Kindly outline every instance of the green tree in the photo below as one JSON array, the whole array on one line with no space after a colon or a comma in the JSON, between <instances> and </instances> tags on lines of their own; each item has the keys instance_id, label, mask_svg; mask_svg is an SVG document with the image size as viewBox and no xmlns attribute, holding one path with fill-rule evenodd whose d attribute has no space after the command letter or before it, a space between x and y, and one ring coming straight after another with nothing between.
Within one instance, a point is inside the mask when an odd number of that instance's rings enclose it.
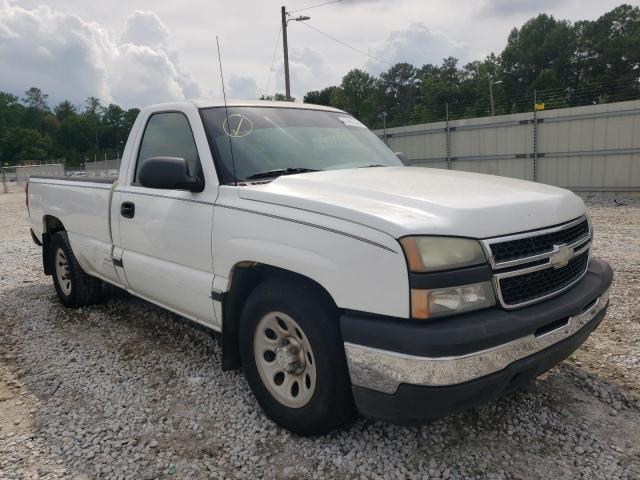
<instances>
[{"instance_id":1,"label":"green tree","mask_svg":"<svg viewBox=\"0 0 640 480\"><path fill-rule=\"evenodd\" d=\"M42 136L38 130L18 127L13 127L7 130L4 148L5 159L12 162L20 162L36 160L43 160L48 158L52 149L51 140L47 137Z\"/></svg>"},{"instance_id":2,"label":"green tree","mask_svg":"<svg viewBox=\"0 0 640 480\"><path fill-rule=\"evenodd\" d=\"M126 111L114 103L102 108L97 98L91 96L85 103L85 109L81 112L70 102L66 100L58 103L51 112L47 103L48 96L34 86L26 92L23 99L8 93L0 92L0 162L16 162L65 157L67 165L78 165L84 160L85 156L92 157L96 154L101 157L106 153L110 158L122 152L126 138L139 113L139 109L133 108Z\"/></svg>"},{"instance_id":3,"label":"green tree","mask_svg":"<svg viewBox=\"0 0 640 480\"><path fill-rule=\"evenodd\" d=\"M340 86L310 92L304 97L307 103L329 104L348 110L370 126L380 127L378 114L387 112L387 126L444 120L448 103L450 119L487 115L491 112L489 85L493 84L494 107L497 115L532 110L535 91L538 100L545 103L546 109L640 98L640 7L624 4L607 12L595 21L581 21L574 23L541 13L510 32L504 50L498 54L492 53L482 60L471 62L461 68L454 57L445 58L440 65L429 64L418 68L406 63L393 66L377 78L360 71L349 72Z\"/></svg>"},{"instance_id":4,"label":"green tree","mask_svg":"<svg viewBox=\"0 0 640 480\"><path fill-rule=\"evenodd\" d=\"M54 108L54 112L59 121L63 121L69 117L77 115L77 109L70 101L66 100L61 102Z\"/></svg>"},{"instance_id":5,"label":"green tree","mask_svg":"<svg viewBox=\"0 0 640 480\"><path fill-rule=\"evenodd\" d=\"M303 99L304 103L321 105L328 106L335 106L333 101L339 93L339 87L335 86L331 86L323 89L319 91L311 91L306 94Z\"/></svg>"},{"instance_id":6,"label":"green tree","mask_svg":"<svg viewBox=\"0 0 640 480\"><path fill-rule=\"evenodd\" d=\"M378 85L378 104L383 111L387 114L388 121L388 125L400 125L409 121L413 120L412 113L420 97L420 73L418 69L409 63L399 63L390 67L388 71L381 73Z\"/></svg>"},{"instance_id":7,"label":"green tree","mask_svg":"<svg viewBox=\"0 0 640 480\"><path fill-rule=\"evenodd\" d=\"M87 98L85 101L85 108L82 114L83 119L87 129L91 132L95 141L95 150L89 153L97 154L101 148L101 137L102 131L101 116L102 108L99 99L93 96Z\"/></svg>"},{"instance_id":8,"label":"green tree","mask_svg":"<svg viewBox=\"0 0 640 480\"><path fill-rule=\"evenodd\" d=\"M572 104L597 102L606 97L610 101L623 100L634 96L638 91L637 79L640 74L640 8L624 4L606 13L593 22L585 21L576 23L577 46L576 51L576 68L582 88L577 89L572 100Z\"/></svg>"},{"instance_id":9,"label":"green tree","mask_svg":"<svg viewBox=\"0 0 640 480\"><path fill-rule=\"evenodd\" d=\"M120 139L123 134L124 111L121 107L112 103L102 110L102 121L104 134L103 135L103 148L114 149L119 146Z\"/></svg>"},{"instance_id":10,"label":"green tree","mask_svg":"<svg viewBox=\"0 0 640 480\"><path fill-rule=\"evenodd\" d=\"M335 90L333 101L335 106L348 112L366 124L376 121L377 116L379 113L375 101L376 90L377 86L375 77L365 71L357 69L353 69L343 77L339 90Z\"/></svg>"},{"instance_id":11,"label":"green tree","mask_svg":"<svg viewBox=\"0 0 640 480\"><path fill-rule=\"evenodd\" d=\"M22 101L27 105L28 108L38 111L44 112L49 110L47 102L49 95L42 92L40 88L32 87L25 92L25 96Z\"/></svg>"},{"instance_id":12,"label":"green tree","mask_svg":"<svg viewBox=\"0 0 640 480\"><path fill-rule=\"evenodd\" d=\"M526 22L521 29L514 28L509 35L506 46L500 57L501 73L503 80L503 88L509 97L518 99L519 110L529 110L533 100L533 90L540 90L554 89L560 91L567 88L575 83L576 72L575 67L576 37L574 29L569 21L558 21L552 16L541 14ZM552 70L556 74L550 74L548 70Z\"/></svg>"}]
</instances>

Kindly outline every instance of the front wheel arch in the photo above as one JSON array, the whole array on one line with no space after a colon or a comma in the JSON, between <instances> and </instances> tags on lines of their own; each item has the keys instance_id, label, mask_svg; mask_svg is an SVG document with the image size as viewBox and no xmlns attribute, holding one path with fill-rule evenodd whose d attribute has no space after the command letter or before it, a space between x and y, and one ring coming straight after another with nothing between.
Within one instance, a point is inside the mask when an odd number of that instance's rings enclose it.
<instances>
[{"instance_id":1,"label":"front wheel arch","mask_svg":"<svg viewBox=\"0 0 640 480\"><path fill-rule=\"evenodd\" d=\"M239 331L239 344L245 376L258 402L267 415L281 426L299 435L310 436L325 434L349 422L355 414L347 361L341 338L338 309L309 284L287 278L272 277L261 283L251 294L242 312Z\"/></svg>"},{"instance_id":2,"label":"front wheel arch","mask_svg":"<svg viewBox=\"0 0 640 480\"><path fill-rule=\"evenodd\" d=\"M312 279L292 271L266 264L246 261L237 263L232 270L228 290L222 296L222 370L230 370L242 367L238 344L239 319L246 300L257 286L267 280L275 278L305 283L315 290L326 301L337 308L335 301L324 287Z\"/></svg>"}]
</instances>

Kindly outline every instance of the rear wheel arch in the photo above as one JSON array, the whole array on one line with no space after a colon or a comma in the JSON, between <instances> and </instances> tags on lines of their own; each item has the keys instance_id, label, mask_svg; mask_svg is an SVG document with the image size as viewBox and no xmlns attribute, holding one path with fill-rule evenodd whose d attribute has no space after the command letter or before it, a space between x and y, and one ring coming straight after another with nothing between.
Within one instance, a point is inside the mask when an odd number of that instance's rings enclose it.
<instances>
[{"instance_id":1,"label":"rear wheel arch","mask_svg":"<svg viewBox=\"0 0 640 480\"><path fill-rule=\"evenodd\" d=\"M307 276L282 268L257 262L244 261L236 263L231 271L228 290L223 294L222 305L222 366L225 371L242 367L238 344L239 319L243 308L247 300L256 287L267 280L273 279L292 280L305 284L334 308L338 308L330 293L320 284Z\"/></svg>"},{"instance_id":2,"label":"rear wheel arch","mask_svg":"<svg viewBox=\"0 0 640 480\"><path fill-rule=\"evenodd\" d=\"M61 220L54 216L50 215L45 215L43 218L43 232L48 233L51 237L58 231L62 230L66 230Z\"/></svg>"},{"instance_id":3,"label":"rear wheel arch","mask_svg":"<svg viewBox=\"0 0 640 480\"><path fill-rule=\"evenodd\" d=\"M43 267L45 275L54 275L53 257L51 254L51 241L56 232L62 231L66 231L66 229L61 221L57 217L50 215L45 215L43 218L42 249Z\"/></svg>"}]
</instances>

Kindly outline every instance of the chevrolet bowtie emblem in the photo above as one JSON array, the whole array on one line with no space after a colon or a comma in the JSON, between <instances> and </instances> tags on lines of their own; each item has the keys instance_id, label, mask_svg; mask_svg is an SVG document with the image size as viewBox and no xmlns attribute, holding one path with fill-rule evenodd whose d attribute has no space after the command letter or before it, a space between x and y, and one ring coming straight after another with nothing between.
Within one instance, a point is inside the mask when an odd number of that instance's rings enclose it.
<instances>
[{"instance_id":1,"label":"chevrolet bowtie emblem","mask_svg":"<svg viewBox=\"0 0 640 480\"><path fill-rule=\"evenodd\" d=\"M566 244L561 245L554 245L554 251L550 257L550 263L554 268L558 268L565 267L574 256L574 249Z\"/></svg>"}]
</instances>

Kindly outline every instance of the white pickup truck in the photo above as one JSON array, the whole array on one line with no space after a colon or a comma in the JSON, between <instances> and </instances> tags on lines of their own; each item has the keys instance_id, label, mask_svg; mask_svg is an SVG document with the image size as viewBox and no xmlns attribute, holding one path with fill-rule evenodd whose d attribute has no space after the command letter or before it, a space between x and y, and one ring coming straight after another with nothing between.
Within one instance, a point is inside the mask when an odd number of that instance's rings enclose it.
<instances>
[{"instance_id":1,"label":"white pickup truck","mask_svg":"<svg viewBox=\"0 0 640 480\"><path fill-rule=\"evenodd\" d=\"M101 300L105 282L222 333L222 369L242 367L261 408L277 423L304 436L328 432L350 420L357 411L366 416L404 423L419 423L486 401L528 382L571 354L598 325L606 313L612 271L608 264L589 255L594 231L582 200L568 190L519 180L457 171L407 167L377 137L350 115L332 108L286 103L243 102L223 103L178 102L151 106L140 112L127 142L118 179L30 177L27 194L33 240L42 246L44 273L51 275L61 303L74 308Z\"/></svg>"}]
</instances>

